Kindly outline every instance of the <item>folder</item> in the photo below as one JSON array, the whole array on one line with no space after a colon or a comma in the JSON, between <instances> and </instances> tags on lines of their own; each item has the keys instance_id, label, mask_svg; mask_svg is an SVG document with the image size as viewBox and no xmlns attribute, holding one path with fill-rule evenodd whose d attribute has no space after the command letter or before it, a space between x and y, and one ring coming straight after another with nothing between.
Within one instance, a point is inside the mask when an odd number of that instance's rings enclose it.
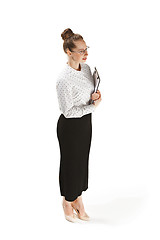
<instances>
[{"instance_id":1,"label":"folder","mask_svg":"<svg viewBox=\"0 0 160 240\"><path fill-rule=\"evenodd\" d=\"M93 73L94 88L93 94L95 92L97 92L99 85L100 81L100 77L98 73L96 66L95 69ZM91 104L95 101L91 99L90 101L90 105Z\"/></svg>"}]
</instances>

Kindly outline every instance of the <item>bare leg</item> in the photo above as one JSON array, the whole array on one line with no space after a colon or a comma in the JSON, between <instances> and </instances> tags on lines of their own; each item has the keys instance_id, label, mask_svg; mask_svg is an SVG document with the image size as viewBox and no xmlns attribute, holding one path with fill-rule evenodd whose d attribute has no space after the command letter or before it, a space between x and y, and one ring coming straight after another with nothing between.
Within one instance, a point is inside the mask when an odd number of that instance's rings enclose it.
<instances>
[{"instance_id":1,"label":"bare leg","mask_svg":"<svg viewBox=\"0 0 160 240\"><path fill-rule=\"evenodd\" d=\"M79 212L82 217L83 215L84 217L85 213L84 205L82 201L82 196L79 196L75 201L71 202L71 206L72 206L78 209Z\"/></svg>"},{"instance_id":2,"label":"bare leg","mask_svg":"<svg viewBox=\"0 0 160 240\"><path fill-rule=\"evenodd\" d=\"M65 215L69 216L73 216L73 209L71 203L73 202L66 201L64 196L63 199L62 203Z\"/></svg>"}]
</instances>

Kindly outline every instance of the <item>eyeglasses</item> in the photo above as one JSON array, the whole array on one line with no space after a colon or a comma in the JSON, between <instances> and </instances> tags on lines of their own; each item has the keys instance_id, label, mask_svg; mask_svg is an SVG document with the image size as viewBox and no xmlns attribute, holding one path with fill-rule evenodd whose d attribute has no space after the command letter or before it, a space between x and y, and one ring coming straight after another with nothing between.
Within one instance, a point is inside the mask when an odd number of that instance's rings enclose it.
<instances>
[{"instance_id":1,"label":"eyeglasses","mask_svg":"<svg viewBox=\"0 0 160 240\"><path fill-rule=\"evenodd\" d=\"M69 50L72 52L80 53L82 56L88 48L90 48L88 45L87 48L85 50L77 51L73 51Z\"/></svg>"}]
</instances>

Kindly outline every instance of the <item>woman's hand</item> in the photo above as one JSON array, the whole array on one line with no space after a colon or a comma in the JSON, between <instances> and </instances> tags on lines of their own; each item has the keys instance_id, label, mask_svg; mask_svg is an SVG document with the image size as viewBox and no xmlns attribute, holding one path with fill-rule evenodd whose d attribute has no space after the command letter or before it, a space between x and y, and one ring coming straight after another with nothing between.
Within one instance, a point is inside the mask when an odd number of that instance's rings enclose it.
<instances>
[{"instance_id":1,"label":"woman's hand","mask_svg":"<svg viewBox=\"0 0 160 240\"><path fill-rule=\"evenodd\" d=\"M92 94L93 98L94 98L96 99L91 99L95 101L94 102L93 104L96 106L98 106L102 99L101 98L101 94L99 90L97 90L97 92ZM95 98L96 96L97 98Z\"/></svg>"},{"instance_id":2,"label":"woman's hand","mask_svg":"<svg viewBox=\"0 0 160 240\"><path fill-rule=\"evenodd\" d=\"M96 90L98 91L93 93L91 98L93 99L91 100L99 100L97 99L101 98L101 94L99 90Z\"/></svg>"},{"instance_id":3,"label":"woman's hand","mask_svg":"<svg viewBox=\"0 0 160 240\"><path fill-rule=\"evenodd\" d=\"M97 107L101 101L102 100L101 97L97 100L94 100L93 104Z\"/></svg>"}]
</instances>

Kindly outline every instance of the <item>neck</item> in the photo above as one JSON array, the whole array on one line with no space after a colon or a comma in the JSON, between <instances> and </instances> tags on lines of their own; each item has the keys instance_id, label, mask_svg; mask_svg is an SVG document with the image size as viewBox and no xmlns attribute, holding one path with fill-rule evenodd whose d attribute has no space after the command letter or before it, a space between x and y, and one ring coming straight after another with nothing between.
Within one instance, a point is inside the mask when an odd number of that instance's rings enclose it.
<instances>
[{"instance_id":1,"label":"neck","mask_svg":"<svg viewBox=\"0 0 160 240\"><path fill-rule=\"evenodd\" d=\"M79 62L71 61L73 60L68 60L67 64L74 69L78 71L81 71L81 66Z\"/></svg>"}]
</instances>

